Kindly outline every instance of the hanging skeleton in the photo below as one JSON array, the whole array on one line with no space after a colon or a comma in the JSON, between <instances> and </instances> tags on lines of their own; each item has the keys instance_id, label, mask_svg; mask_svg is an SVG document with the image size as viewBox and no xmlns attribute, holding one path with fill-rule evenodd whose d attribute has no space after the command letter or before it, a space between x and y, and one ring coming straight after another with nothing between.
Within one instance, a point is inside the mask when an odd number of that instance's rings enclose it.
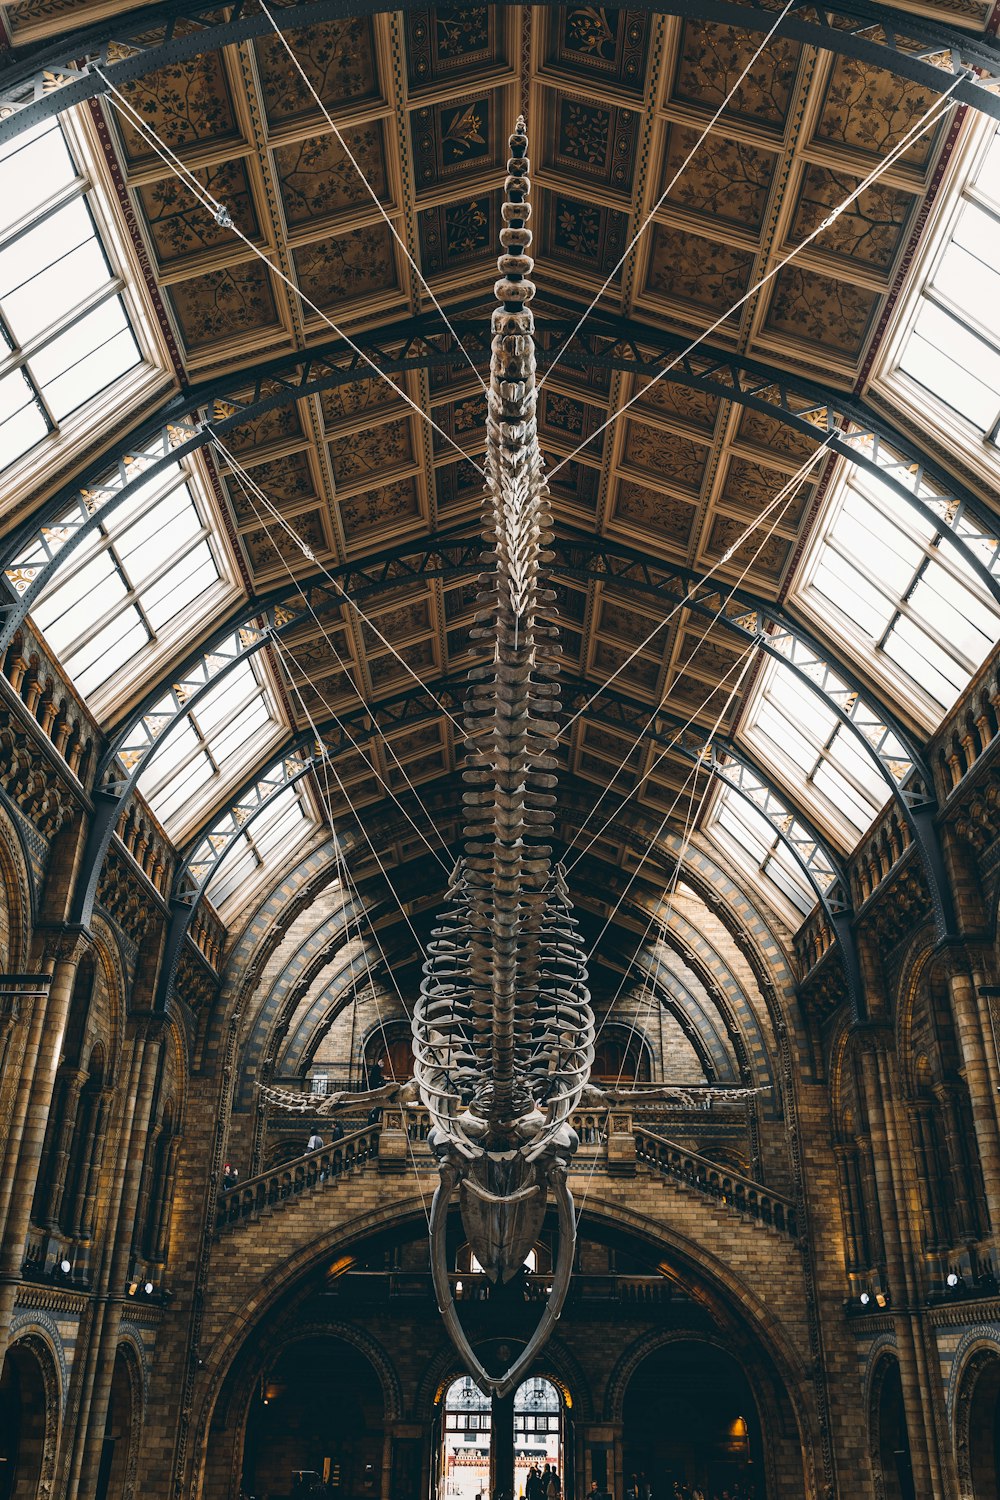
<instances>
[{"instance_id":1,"label":"hanging skeleton","mask_svg":"<svg viewBox=\"0 0 1000 1500\"><path fill-rule=\"evenodd\" d=\"M515 1388L548 1337L566 1299L575 1249L576 1227L567 1174L578 1140L569 1120L574 1109L623 1102L634 1094L589 1085L595 1038L584 951L571 910L564 868L551 857L555 801L559 654L558 631L548 621L555 599L544 578L553 526L537 433L531 241L527 139L521 118L510 141L502 216L487 414L486 485L483 504L484 564L473 638L482 643L482 660L470 670L465 715L464 852L452 873L444 910L432 934L413 1020L414 1081L357 1094L297 1095L262 1086L264 1099L287 1109L332 1110L374 1103L424 1104L432 1119L429 1142L438 1159L440 1177L429 1216L431 1267L441 1314L467 1368L485 1393L503 1395ZM446 1220L456 1189L465 1233L484 1274L493 1283L517 1276L541 1229L551 1193L558 1215L559 1251L545 1312L516 1361L499 1377L489 1374L472 1348L454 1307L446 1257ZM710 1091L666 1086L642 1094L681 1103L703 1102ZM751 1091L719 1090L728 1099Z\"/></svg>"}]
</instances>

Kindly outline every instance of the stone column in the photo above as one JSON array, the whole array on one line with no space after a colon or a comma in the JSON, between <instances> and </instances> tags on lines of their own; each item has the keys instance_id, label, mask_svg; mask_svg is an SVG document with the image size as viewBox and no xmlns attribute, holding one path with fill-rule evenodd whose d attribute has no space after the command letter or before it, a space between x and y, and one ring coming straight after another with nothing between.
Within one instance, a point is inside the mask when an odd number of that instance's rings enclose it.
<instances>
[{"instance_id":1,"label":"stone column","mask_svg":"<svg viewBox=\"0 0 1000 1500\"><path fill-rule=\"evenodd\" d=\"M80 933L56 934L49 942L43 971L53 976L47 998L34 1003L16 1100L0 1181L0 1221L4 1225L0 1249L0 1369L6 1353L17 1290L20 1283L25 1244L56 1074L58 1069L82 945Z\"/></svg>"},{"instance_id":2,"label":"stone column","mask_svg":"<svg viewBox=\"0 0 1000 1500\"><path fill-rule=\"evenodd\" d=\"M925 1241L928 1250L937 1251L947 1245L945 1205L941 1201L936 1157L933 1138L933 1105L929 1100L923 1099L910 1104L908 1108L914 1144L917 1175L920 1187L925 1221Z\"/></svg>"},{"instance_id":3,"label":"stone column","mask_svg":"<svg viewBox=\"0 0 1000 1500\"><path fill-rule=\"evenodd\" d=\"M949 1173L953 1186L953 1198L956 1222L953 1228L956 1236L967 1244L974 1243L978 1236L975 1213L970 1192L971 1185L968 1158L959 1120L954 1084L939 1083L932 1089L939 1106Z\"/></svg>"},{"instance_id":4,"label":"stone column","mask_svg":"<svg viewBox=\"0 0 1000 1500\"><path fill-rule=\"evenodd\" d=\"M986 1054L985 1042L977 1001L977 981L962 968L956 966L949 972L948 985L966 1082L969 1093L991 1231L995 1236L1000 1230L1000 1139L998 1135L996 1105Z\"/></svg>"},{"instance_id":5,"label":"stone column","mask_svg":"<svg viewBox=\"0 0 1000 1500\"><path fill-rule=\"evenodd\" d=\"M47 1200L40 1208L44 1209L38 1220L53 1233L59 1231L62 1206L73 1143L77 1133L80 1097L87 1077L86 1071L78 1068L65 1075L65 1086L58 1104L61 1114L57 1138L53 1142L47 1165L49 1178Z\"/></svg>"},{"instance_id":6,"label":"stone column","mask_svg":"<svg viewBox=\"0 0 1000 1500\"><path fill-rule=\"evenodd\" d=\"M107 1130L113 1099L113 1090L104 1088L92 1100L82 1158L82 1166L68 1220L71 1234L76 1238L89 1239L91 1234Z\"/></svg>"},{"instance_id":7,"label":"stone column","mask_svg":"<svg viewBox=\"0 0 1000 1500\"><path fill-rule=\"evenodd\" d=\"M118 1337L130 1266L138 1195L159 1056L160 1017L139 1017L136 1021L121 1135L112 1183L106 1233L95 1285L95 1314L80 1390L80 1417L68 1466L65 1500L88 1500L95 1494L103 1444Z\"/></svg>"},{"instance_id":8,"label":"stone column","mask_svg":"<svg viewBox=\"0 0 1000 1500\"><path fill-rule=\"evenodd\" d=\"M916 1495L941 1497L945 1495L937 1452L933 1414L925 1407L924 1392L930 1405L934 1401L923 1354L922 1342L909 1310L916 1301L915 1268L905 1220L905 1186L899 1175L893 1121L885 1106L892 1083L879 1041L861 1050L860 1058L865 1099L894 1318L904 1406Z\"/></svg>"},{"instance_id":9,"label":"stone column","mask_svg":"<svg viewBox=\"0 0 1000 1500\"><path fill-rule=\"evenodd\" d=\"M858 1205L856 1201L852 1179L854 1164L852 1159L856 1154L851 1147L838 1143L833 1150L837 1161L845 1234L845 1252L846 1268L849 1274L857 1273L861 1268Z\"/></svg>"}]
</instances>

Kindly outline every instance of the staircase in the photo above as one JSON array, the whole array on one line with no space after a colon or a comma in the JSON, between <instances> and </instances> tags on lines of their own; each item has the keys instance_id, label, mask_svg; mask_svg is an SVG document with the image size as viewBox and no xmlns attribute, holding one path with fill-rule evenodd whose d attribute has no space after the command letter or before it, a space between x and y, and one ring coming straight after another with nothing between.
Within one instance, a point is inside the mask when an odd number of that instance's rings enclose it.
<instances>
[{"instance_id":1,"label":"staircase","mask_svg":"<svg viewBox=\"0 0 1000 1500\"><path fill-rule=\"evenodd\" d=\"M636 1160L701 1195L771 1228L793 1240L799 1238L795 1205L787 1198L763 1187L751 1179L725 1168L660 1136L641 1129L635 1129Z\"/></svg>"},{"instance_id":2,"label":"staircase","mask_svg":"<svg viewBox=\"0 0 1000 1500\"><path fill-rule=\"evenodd\" d=\"M338 1186L343 1179L361 1173L371 1161L377 1161L381 1125L376 1123L357 1130L332 1143L241 1182L219 1194L216 1212L216 1232L221 1234L280 1211L287 1205Z\"/></svg>"}]
</instances>

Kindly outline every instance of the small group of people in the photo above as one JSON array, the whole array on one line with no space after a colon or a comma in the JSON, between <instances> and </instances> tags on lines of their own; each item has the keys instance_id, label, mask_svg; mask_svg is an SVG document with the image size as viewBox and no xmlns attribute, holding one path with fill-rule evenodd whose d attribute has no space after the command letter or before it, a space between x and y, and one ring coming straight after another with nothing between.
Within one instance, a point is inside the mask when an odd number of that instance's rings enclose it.
<instances>
[{"instance_id":1,"label":"small group of people","mask_svg":"<svg viewBox=\"0 0 1000 1500\"><path fill-rule=\"evenodd\" d=\"M314 1130L308 1140L306 1147L307 1153L324 1148L326 1143L318 1131ZM331 1144L335 1143L344 1137L344 1129L340 1121L334 1121L331 1130Z\"/></svg>"},{"instance_id":2,"label":"small group of people","mask_svg":"<svg viewBox=\"0 0 1000 1500\"><path fill-rule=\"evenodd\" d=\"M525 1481L524 1492L525 1500L560 1500L561 1492L561 1484L557 1470L548 1462L540 1471L535 1464L529 1470Z\"/></svg>"},{"instance_id":3,"label":"small group of people","mask_svg":"<svg viewBox=\"0 0 1000 1500\"><path fill-rule=\"evenodd\" d=\"M739 1480L731 1486L722 1488L721 1491L714 1488L708 1489L697 1483L690 1486L681 1481L675 1481L671 1493L670 1500L755 1500L756 1488L753 1484L746 1488Z\"/></svg>"}]
</instances>

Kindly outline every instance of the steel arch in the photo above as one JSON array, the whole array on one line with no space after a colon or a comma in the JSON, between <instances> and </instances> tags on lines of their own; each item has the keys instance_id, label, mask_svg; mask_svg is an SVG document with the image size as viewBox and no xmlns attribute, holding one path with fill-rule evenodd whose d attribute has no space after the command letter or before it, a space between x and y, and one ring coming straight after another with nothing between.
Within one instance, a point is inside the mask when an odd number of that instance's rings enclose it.
<instances>
[{"instance_id":1,"label":"steel arch","mask_svg":"<svg viewBox=\"0 0 1000 1500\"><path fill-rule=\"evenodd\" d=\"M564 360L579 368L591 365L668 380L772 416L819 443L827 438L831 450L879 479L956 549L993 598L1000 604L1000 523L981 499L926 458L912 442L867 407L818 384L717 349L703 348L667 372L666 365L685 348L682 340L625 319L597 323L576 336ZM68 558L142 484L250 420L296 399L354 380L367 368L356 354L345 361L338 342L303 355L291 355L175 396L158 415L120 443L118 456L95 461L79 479L62 489L10 535L0 553L7 597L0 600L0 651L6 650L34 604ZM451 335L428 316L407 324L394 324L363 336L364 349L386 374L451 365L457 357ZM481 319L456 325L464 346L485 351L485 327ZM244 389L251 378L255 387L248 403L231 400L236 379ZM553 324L547 334L554 339L572 332L572 325Z\"/></svg>"},{"instance_id":2,"label":"steel arch","mask_svg":"<svg viewBox=\"0 0 1000 1500\"><path fill-rule=\"evenodd\" d=\"M271 24L259 11L253 14L248 0L234 0L228 8L200 0L169 0L78 30L56 43L31 47L10 66L0 94L0 144L42 120L106 91L104 81L91 69L98 63L116 86L213 48L254 38L268 32ZM802 0L780 23L779 33L807 45L856 57L938 92L947 78L966 73L952 97L1000 120L1000 100L990 90L1000 76L1000 51L990 40L869 0L841 0L815 8ZM753 32L771 29L774 13L759 3L745 5L729 0L673 0L666 11L651 0L636 0L642 9L722 24ZM393 9L406 11L416 6L377 0L293 0L286 4L275 1L286 29Z\"/></svg>"}]
</instances>

